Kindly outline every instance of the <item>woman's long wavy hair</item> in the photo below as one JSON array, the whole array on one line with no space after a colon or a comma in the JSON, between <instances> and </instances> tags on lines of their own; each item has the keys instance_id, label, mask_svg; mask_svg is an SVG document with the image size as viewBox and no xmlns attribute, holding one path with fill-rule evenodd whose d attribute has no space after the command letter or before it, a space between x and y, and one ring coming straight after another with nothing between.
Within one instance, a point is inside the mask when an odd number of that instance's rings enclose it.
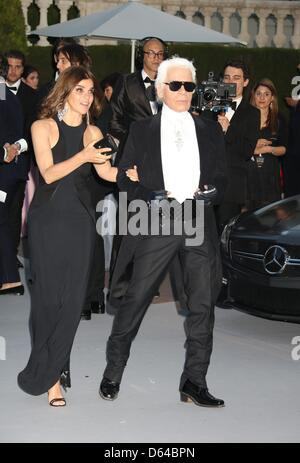
<instances>
[{"instance_id":1,"label":"woman's long wavy hair","mask_svg":"<svg viewBox=\"0 0 300 463\"><path fill-rule=\"evenodd\" d=\"M99 86L94 75L87 69L81 66L71 66L61 73L54 87L43 102L39 114L39 119L52 118L56 115L58 111L64 108L67 98L71 92L80 81L88 79L92 80L94 85L94 99L90 108L89 112L86 116L87 120L96 118L99 114L101 110L101 97L99 91Z\"/></svg>"},{"instance_id":2,"label":"woman's long wavy hair","mask_svg":"<svg viewBox=\"0 0 300 463\"><path fill-rule=\"evenodd\" d=\"M267 119L266 126L270 128L272 135L276 133L278 129L278 98L276 89L272 81L268 78L264 78L257 82L252 89L251 93L250 102L255 107L255 93L259 86L263 86L269 89L273 97L273 99L270 105Z\"/></svg>"}]
</instances>

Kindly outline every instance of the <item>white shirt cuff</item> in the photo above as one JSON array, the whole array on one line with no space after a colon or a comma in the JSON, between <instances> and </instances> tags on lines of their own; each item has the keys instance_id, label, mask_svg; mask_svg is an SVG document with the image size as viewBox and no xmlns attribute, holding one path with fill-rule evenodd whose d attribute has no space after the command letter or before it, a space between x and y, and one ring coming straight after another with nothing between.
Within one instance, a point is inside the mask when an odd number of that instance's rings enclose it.
<instances>
[{"instance_id":1,"label":"white shirt cuff","mask_svg":"<svg viewBox=\"0 0 300 463\"><path fill-rule=\"evenodd\" d=\"M18 154L19 154L23 152L28 150L28 145L25 139L22 139L24 138L18 140L14 143L19 143L21 147L21 148Z\"/></svg>"}]
</instances>

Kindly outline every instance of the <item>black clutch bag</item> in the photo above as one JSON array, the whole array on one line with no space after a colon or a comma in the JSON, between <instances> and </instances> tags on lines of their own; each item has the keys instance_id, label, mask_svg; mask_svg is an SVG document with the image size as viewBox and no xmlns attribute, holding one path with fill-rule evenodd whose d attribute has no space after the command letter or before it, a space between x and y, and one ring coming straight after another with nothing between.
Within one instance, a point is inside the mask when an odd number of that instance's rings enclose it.
<instances>
[{"instance_id":1,"label":"black clutch bag","mask_svg":"<svg viewBox=\"0 0 300 463\"><path fill-rule=\"evenodd\" d=\"M118 147L114 139L110 134L106 134L103 138L95 143L94 146L96 149L105 148L109 148L112 150L109 152L103 153L101 154L109 156L116 153L118 149Z\"/></svg>"}]
</instances>

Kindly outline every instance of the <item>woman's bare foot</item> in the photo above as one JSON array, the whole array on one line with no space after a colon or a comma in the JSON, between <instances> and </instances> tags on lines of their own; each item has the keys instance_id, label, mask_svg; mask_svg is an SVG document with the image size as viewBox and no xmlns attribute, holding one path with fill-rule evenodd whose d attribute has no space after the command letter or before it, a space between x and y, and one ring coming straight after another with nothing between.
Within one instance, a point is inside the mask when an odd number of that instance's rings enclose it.
<instances>
[{"instance_id":1,"label":"woman's bare foot","mask_svg":"<svg viewBox=\"0 0 300 463\"><path fill-rule=\"evenodd\" d=\"M9 283L5 283L1 286L0 291L6 289L10 288L15 287L21 286L21 281L17 282Z\"/></svg>"},{"instance_id":2,"label":"woman's bare foot","mask_svg":"<svg viewBox=\"0 0 300 463\"><path fill-rule=\"evenodd\" d=\"M50 406L59 407L65 406L66 404L66 402L62 394L59 381L57 381L57 382L53 387L48 390L48 401Z\"/></svg>"}]
</instances>

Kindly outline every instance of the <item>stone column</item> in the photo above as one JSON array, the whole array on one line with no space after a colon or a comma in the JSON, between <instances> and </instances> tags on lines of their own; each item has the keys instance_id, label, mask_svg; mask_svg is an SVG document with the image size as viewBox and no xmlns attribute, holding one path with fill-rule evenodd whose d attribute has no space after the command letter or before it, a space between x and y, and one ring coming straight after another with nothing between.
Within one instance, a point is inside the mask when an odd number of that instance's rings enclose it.
<instances>
[{"instance_id":1,"label":"stone column","mask_svg":"<svg viewBox=\"0 0 300 463\"><path fill-rule=\"evenodd\" d=\"M258 46L258 47L262 47L266 46L268 41L268 37L266 29L266 20L269 15L271 11L272 10L260 9L256 12L259 19L259 31L255 39Z\"/></svg>"},{"instance_id":2,"label":"stone column","mask_svg":"<svg viewBox=\"0 0 300 463\"><path fill-rule=\"evenodd\" d=\"M48 26L47 17L47 10L51 3L47 0L36 0L37 5L40 9L40 23L37 28L47 27ZM49 42L48 42L46 37L40 35L40 39L38 43L39 46L49 46Z\"/></svg>"},{"instance_id":3,"label":"stone column","mask_svg":"<svg viewBox=\"0 0 300 463\"><path fill-rule=\"evenodd\" d=\"M185 19L191 22L192 22L193 18L193 16L195 12L194 8L190 7L183 7L183 10L182 10L186 17Z\"/></svg>"},{"instance_id":4,"label":"stone column","mask_svg":"<svg viewBox=\"0 0 300 463\"><path fill-rule=\"evenodd\" d=\"M248 43L250 39L250 36L248 32L248 20L249 16L253 13L253 10L250 8L243 8L239 11L241 18L241 31L238 37L239 40L243 41Z\"/></svg>"},{"instance_id":5,"label":"stone column","mask_svg":"<svg viewBox=\"0 0 300 463\"><path fill-rule=\"evenodd\" d=\"M25 34L29 33L30 31L30 27L27 20L27 16L28 8L30 5L32 0L23 0L21 3L24 18L25 26ZM29 41L27 39L27 44L30 45L31 45Z\"/></svg>"},{"instance_id":6,"label":"stone column","mask_svg":"<svg viewBox=\"0 0 300 463\"><path fill-rule=\"evenodd\" d=\"M68 9L72 6L72 2L69 0L60 0L56 2L56 4L60 10L60 22L64 22L67 21L68 18L67 17Z\"/></svg>"},{"instance_id":7,"label":"stone column","mask_svg":"<svg viewBox=\"0 0 300 463\"><path fill-rule=\"evenodd\" d=\"M223 18L223 29L222 31L224 34L231 35L230 28L230 17L234 12L235 10L232 8L227 8L223 7L225 8L220 9L220 13Z\"/></svg>"},{"instance_id":8,"label":"stone column","mask_svg":"<svg viewBox=\"0 0 300 463\"><path fill-rule=\"evenodd\" d=\"M296 49L300 48L300 12L295 12L297 11L293 12L294 24L294 33L292 37L291 36L291 41L294 48L295 49Z\"/></svg>"},{"instance_id":9,"label":"stone column","mask_svg":"<svg viewBox=\"0 0 300 463\"><path fill-rule=\"evenodd\" d=\"M210 28L211 28L211 18L213 14L216 10L216 8L210 7L204 7L202 11L200 12L203 14L204 18L204 26Z\"/></svg>"},{"instance_id":10,"label":"stone column","mask_svg":"<svg viewBox=\"0 0 300 463\"><path fill-rule=\"evenodd\" d=\"M287 38L285 34L284 33L284 27L283 29L284 23L284 19L288 13L288 11L286 10L280 10L276 13L277 23L277 29L276 34L273 39L274 42L277 48L282 47L283 47L285 43Z\"/></svg>"},{"instance_id":11,"label":"stone column","mask_svg":"<svg viewBox=\"0 0 300 463\"><path fill-rule=\"evenodd\" d=\"M166 3L166 8L165 12L174 16L175 16L176 13L179 9L180 11L180 5L174 4L171 5L167 4Z\"/></svg>"}]
</instances>

